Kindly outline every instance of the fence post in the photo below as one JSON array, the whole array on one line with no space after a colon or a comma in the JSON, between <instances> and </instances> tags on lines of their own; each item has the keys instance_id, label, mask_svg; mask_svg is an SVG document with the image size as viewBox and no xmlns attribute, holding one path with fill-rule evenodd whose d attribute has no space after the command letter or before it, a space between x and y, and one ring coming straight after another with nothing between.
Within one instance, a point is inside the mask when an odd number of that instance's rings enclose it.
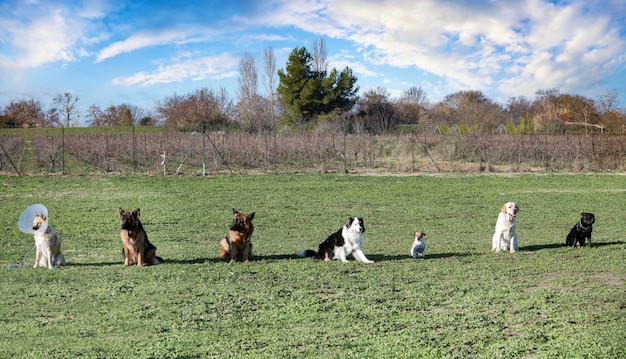
<instances>
[{"instance_id":1,"label":"fence post","mask_svg":"<svg viewBox=\"0 0 626 359\"><path fill-rule=\"evenodd\" d=\"M206 161L205 142L205 136L204 138L205 130L205 124L206 123L202 122L202 162L203 160L202 167L202 175L203 177L206 176Z\"/></svg>"},{"instance_id":2,"label":"fence post","mask_svg":"<svg viewBox=\"0 0 626 359\"><path fill-rule=\"evenodd\" d=\"M132 160L133 174L135 174L136 167L135 154L135 126L133 121L131 128L132 126Z\"/></svg>"},{"instance_id":3,"label":"fence post","mask_svg":"<svg viewBox=\"0 0 626 359\"><path fill-rule=\"evenodd\" d=\"M65 166L64 149L64 127L65 126L61 125L62 129L62 175L65 175Z\"/></svg>"},{"instance_id":4,"label":"fence post","mask_svg":"<svg viewBox=\"0 0 626 359\"><path fill-rule=\"evenodd\" d=\"M411 132L410 140L411 158L411 173L413 173L415 172L415 168L414 151L414 141L413 136L414 134L412 130Z\"/></svg>"},{"instance_id":5,"label":"fence post","mask_svg":"<svg viewBox=\"0 0 626 359\"><path fill-rule=\"evenodd\" d=\"M347 152L346 137L347 135L345 131L343 134L343 149L344 154L343 158L344 166L344 173L348 174L347 163Z\"/></svg>"}]
</instances>

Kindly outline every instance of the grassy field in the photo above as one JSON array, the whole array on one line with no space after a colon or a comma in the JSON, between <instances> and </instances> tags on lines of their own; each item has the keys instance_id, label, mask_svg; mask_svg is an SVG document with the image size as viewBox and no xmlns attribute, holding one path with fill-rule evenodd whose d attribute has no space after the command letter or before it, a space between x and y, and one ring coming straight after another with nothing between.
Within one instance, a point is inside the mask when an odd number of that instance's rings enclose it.
<instances>
[{"instance_id":1,"label":"grassy field","mask_svg":"<svg viewBox=\"0 0 626 359\"><path fill-rule=\"evenodd\" d=\"M626 253L624 204L626 176L613 174L547 175L512 175L361 176L333 175L286 175L202 177L0 177L0 261L1 269L0 358L259 358L323 357L328 358L626 358ZM33 246L33 237L18 231L17 221L22 211L35 202L47 206L51 223L62 237L67 266L55 269L9 268L12 263L21 261ZM364 251L375 264L326 262L296 257L305 248L313 248L328 235L338 229L349 216L363 216L366 227ZM117 208L141 209L143 225L166 263L151 267L122 267ZM247 213L255 211L255 259L249 263L230 265L217 259L219 238L226 234L233 207ZM520 204L519 224L520 252L495 254L489 250L495 221L502 203L512 200ZM583 210L596 213L592 248L566 249L561 244ZM414 261L408 256L414 230L427 232L427 259ZM32 264L35 257L32 253L25 259Z\"/></svg>"}]
</instances>

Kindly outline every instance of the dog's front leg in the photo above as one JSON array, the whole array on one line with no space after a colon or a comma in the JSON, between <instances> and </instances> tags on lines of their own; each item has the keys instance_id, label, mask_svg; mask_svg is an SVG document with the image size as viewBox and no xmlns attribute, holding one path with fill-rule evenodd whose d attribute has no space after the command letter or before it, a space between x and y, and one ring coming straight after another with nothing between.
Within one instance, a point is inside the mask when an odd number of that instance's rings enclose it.
<instances>
[{"instance_id":1,"label":"dog's front leg","mask_svg":"<svg viewBox=\"0 0 626 359\"><path fill-rule=\"evenodd\" d=\"M242 253L242 257L244 263L248 263L249 262L249 258L251 254L251 245L249 242L249 244L245 246Z\"/></svg>"},{"instance_id":2,"label":"dog's front leg","mask_svg":"<svg viewBox=\"0 0 626 359\"><path fill-rule=\"evenodd\" d=\"M41 260L42 253L39 247L37 247L36 250L36 258L35 262L33 266L33 268L37 268Z\"/></svg>"},{"instance_id":3,"label":"dog's front leg","mask_svg":"<svg viewBox=\"0 0 626 359\"><path fill-rule=\"evenodd\" d=\"M494 239L493 241L495 245L495 252L498 253L502 250L501 249L503 239L501 235L497 234L494 235Z\"/></svg>"},{"instance_id":4,"label":"dog's front leg","mask_svg":"<svg viewBox=\"0 0 626 359\"><path fill-rule=\"evenodd\" d=\"M348 262L346 254L346 248L344 247L336 247L334 251L334 258L337 259L341 260L343 262Z\"/></svg>"},{"instance_id":5,"label":"dog's front leg","mask_svg":"<svg viewBox=\"0 0 626 359\"><path fill-rule=\"evenodd\" d=\"M589 246L591 249L592 246L591 235L590 233L588 237L589 241Z\"/></svg>"},{"instance_id":6,"label":"dog's front leg","mask_svg":"<svg viewBox=\"0 0 626 359\"><path fill-rule=\"evenodd\" d=\"M357 260L362 262L365 263L374 263L374 261L368 259L361 250L358 249L353 251L353 255Z\"/></svg>"},{"instance_id":7,"label":"dog's front leg","mask_svg":"<svg viewBox=\"0 0 626 359\"><path fill-rule=\"evenodd\" d=\"M229 263L236 263L236 258L237 258L239 254L239 250L238 246L231 243L230 254L231 259L230 259Z\"/></svg>"},{"instance_id":8,"label":"dog's front leg","mask_svg":"<svg viewBox=\"0 0 626 359\"><path fill-rule=\"evenodd\" d=\"M516 252L518 248L517 243L517 235L516 235L512 237L509 244L510 253L514 253Z\"/></svg>"},{"instance_id":9,"label":"dog's front leg","mask_svg":"<svg viewBox=\"0 0 626 359\"><path fill-rule=\"evenodd\" d=\"M499 252L499 243L500 239L497 233L497 232L493 234L492 241L492 246L491 250Z\"/></svg>"},{"instance_id":10,"label":"dog's front leg","mask_svg":"<svg viewBox=\"0 0 626 359\"><path fill-rule=\"evenodd\" d=\"M51 248L47 248L46 251L46 255L45 259L46 261L46 265L49 269L53 269L53 263L52 250Z\"/></svg>"},{"instance_id":11,"label":"dog's front leg","mask_svg":"<svg viewBox=\"0 0 626 359\"><path fill-rule=\"evenodd\" d=\"M137 254L137 266L141 267L144 266L144 253L143 247Z\"/></svg>"},{"instance_id":12,"label":"dog's front leg","mask_svg":"<svg viewBox=\"0 0 626 359\"><path fill-rule=\"evenodd\" d=\"M129 264L130 258L129 260L130 255L129 251L128 251L125 246L123 249L124 261L124 266L129 266Z\"/></svg>"}]
</instances>

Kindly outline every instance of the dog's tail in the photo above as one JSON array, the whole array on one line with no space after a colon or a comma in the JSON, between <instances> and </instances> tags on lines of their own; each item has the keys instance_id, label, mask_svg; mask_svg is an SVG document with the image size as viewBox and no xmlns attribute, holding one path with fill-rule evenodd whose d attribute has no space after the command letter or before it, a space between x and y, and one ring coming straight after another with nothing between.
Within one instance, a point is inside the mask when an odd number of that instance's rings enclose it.
<instances>
[{"instance_id":1,"label":"dog's tail","mask_svg":"<svg viewBox=\"0 0 626 359\"><path fill-rule=\"evenodd\" d=\"M317 252L313 250L307 249L306 249L302 251L297 255L300 257L312 257L316 256Z\"/></svg>"}]
</instances>

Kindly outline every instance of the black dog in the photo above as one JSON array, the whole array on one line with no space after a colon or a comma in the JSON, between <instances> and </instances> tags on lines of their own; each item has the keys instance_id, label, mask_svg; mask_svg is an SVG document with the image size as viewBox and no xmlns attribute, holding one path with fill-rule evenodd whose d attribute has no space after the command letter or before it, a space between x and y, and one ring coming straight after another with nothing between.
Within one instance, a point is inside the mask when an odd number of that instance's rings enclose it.
<instances>
[{"instance_id":1,"label":"black dog","mask_svg":"<svg viewBox=\"0 0 626 359\"><path fill-rule=\"evenodd\" d=\"M589 239L589 245L591 248L592 244L591 240L592 234L592 225L595 221L595 217L593 213L589 213L583 212L581 214L581 218L575 226L571 230L569 234L567 235L565 244L566 246L577 247L584 246L587 238Z\"/></svg>"}]
</instances>

